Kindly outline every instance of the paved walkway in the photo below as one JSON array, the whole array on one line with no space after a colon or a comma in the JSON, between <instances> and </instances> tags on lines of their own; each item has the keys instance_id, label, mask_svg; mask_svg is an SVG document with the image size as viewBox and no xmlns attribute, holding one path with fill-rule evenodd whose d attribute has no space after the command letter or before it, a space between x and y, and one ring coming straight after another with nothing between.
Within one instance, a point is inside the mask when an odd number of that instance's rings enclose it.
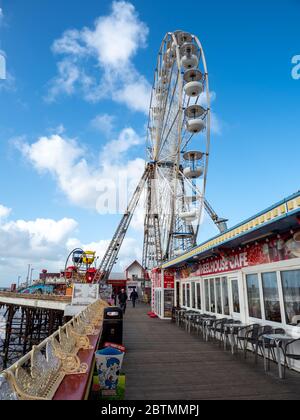
<instances>
[{"instance_id":1,"label":"paved walkway","mask_svg":"<svg viewBox=\"0 0 300 420\"><path fill-rule=\"evenodd\" d=\"M127 351L124 367L126 375L126 400L195 400L246 399L251 400L266 399L278 400L295 399L300 400L300 374L288 372L288 380L282 381L276 376L278 371L274 365L270 374L264 373L262 360L256 368L251 355L246 362L241 357L233 356L229 352L225 352L214 343L205 343L199 338L188 334L170 322L147 318L148 306L141 304L134 310L130 306L125 318L125 343Z\"/></svg>"}]
</instances>

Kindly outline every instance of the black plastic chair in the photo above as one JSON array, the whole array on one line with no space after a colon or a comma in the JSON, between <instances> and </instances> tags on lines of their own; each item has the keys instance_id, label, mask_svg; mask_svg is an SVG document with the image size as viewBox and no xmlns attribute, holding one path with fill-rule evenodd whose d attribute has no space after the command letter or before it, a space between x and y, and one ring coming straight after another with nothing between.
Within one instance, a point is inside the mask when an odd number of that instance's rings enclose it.
<instances>
[{"instance_id":1,"label":"black plastic chair","mask_svg":"<svg viewBox=\"0 0 300 420\"><path fill-rule=\"evenodd\" d=\"M211 329L211 334L213 339L216 340L217 340L217 334L219 334L220 340L221 343L221 337L223 336L224 332L224 326L228 321L228 319L226 318L221 318L223 319L218 319L214 321L212 326Z\"/></svg>"},{"instance_id":2,"label":"black plastic chair","mask_svg":"<svg viewBox=\"0 0 300 420\"><path fill-rule=\"evenodd\" d=\"M272 357L273 362L277 362L277 357L275 351L277 348L277 346L275 342L271 340L261 338L261 340L259 344L261 352L262 356L263 355L265 350L268 350L268 364L270 369L270 361ZM272 332L268 332L265 334L285 335L286 333L285 329L280 328L276 328L271 330L273 331Z\"/></svg>"},{"instance_id":3,"label":"black plastic chair","mask_svg":"<svg viewBox=\"0 0 300 420\"><path fill-rule=\"evenodd\" d=\"M258 339L260 332L261 325L257 324L252 324L254 325L239 328L237 336L237 343L238 347L240 344L240 347L244 354L244 358L246 359L247 357L248 345L250 342L253 348L253 344L254 342L255 344Z\"/></svg>"},{"instance_id":4,"label":"black plastic chair","mask_svg":"<svg viewBox=\"0 0 300 420\"><path fill-rule=\"evenodd\" d=\"M255 339L251 339L250 341L252 345L253 350L255 354L255 364L257 364L258 360L259 350L260 350L262 355L264 353L264 349L268 348L267 345L266 340L262 337L265 335L274 333L274 330L272 326L266 325L268 326L262 326L258 336L256 340ZM271 347L270 346L269 349L269 353L271 349ZM264 344L265 341L265 346Z\"/></svg>"},{"instance_id":5,"label":"black plastic chair","mask_svg":"<svg viewBox=\"0 0 300 420\"><path fill-rule=\"evenodd\" d=\"M229 328L225 328L226 324L236 325L236 330L233 335L237 335L238 334L237 330L239 325L241 324L241 321L232 319L226 319L228 320L224 323L224 327L223 336L221 339L224 345L224 351L228 350L227 349L227 344L229 337L232 333L232 330Z\"/></svg>"},{"instance_id":6,"label":"black plastic chair","mask_svg":"<svg viewBox=\"0 0 300 420\"><path fill-rule=\"evenodd\" d=\"M300 338L298 339L296 339L289 342L284 346L282 346L282 348L284 356L284 373L283 375L285 379L286 373L286 369L288 368L289 370L288 360L300 361L300 354L291 353L291 345L292 347L295 343L300 342Z\"/></svg>"}]
</instances>

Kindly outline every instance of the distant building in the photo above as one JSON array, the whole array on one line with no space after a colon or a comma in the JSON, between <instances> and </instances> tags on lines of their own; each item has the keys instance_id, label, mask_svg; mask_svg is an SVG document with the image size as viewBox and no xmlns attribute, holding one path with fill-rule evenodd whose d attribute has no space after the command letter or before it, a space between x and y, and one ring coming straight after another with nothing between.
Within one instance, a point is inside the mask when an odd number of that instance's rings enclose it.
<instances>
[{"instance_id":1,"label":"distant building","mask_svg":"<svg viewBox=\"0 0 300 420\"><path fill-rule=\"evenodd\" d=\"M127 267L124 273L111 273L109 280L109 284L112 285L113 289L115 293L119 293L122 289L126 289L128 295L129 297L134 289L137 291L141 299L145 296L149 296L149 300L150 302L151 284L146 272L142 266L138 261L134 261L129 267Z\"/></svg>"},{"instance_id":2,"label":"distant building","mask_svg":"<svg viewBox=\"0 0 300 420\"><path fill-rule=\"evenodd\" d=\"M53 284L60 283L64 282L64 277L63 279L62 273L49 273L45 271L47 270L43 270L43 271L39 276L39 282L42 282L48 284Z\"/></svg>"}]
</instances>

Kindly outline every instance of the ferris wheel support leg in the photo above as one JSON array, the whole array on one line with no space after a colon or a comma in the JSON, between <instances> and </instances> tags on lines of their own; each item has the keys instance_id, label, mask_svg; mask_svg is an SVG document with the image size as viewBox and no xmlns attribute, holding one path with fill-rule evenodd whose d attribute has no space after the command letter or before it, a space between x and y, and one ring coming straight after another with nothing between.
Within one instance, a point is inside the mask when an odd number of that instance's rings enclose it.
<instances>
[{"instance_id":1,"label":"ferris wheel support leg","mask_svg":"<svg viewBox=\"0 0 300 420\"><path fill-rule=\"evenodd\" d=\"M107 250L96 274L95 278L95 282L98 283L107 281L116 262L122 245L125 238L132 219L141 197L145 186L147 181L149 177L150 169L150 165L148 165L141 179L137 188L134 193L118 227L113 237Z\"/></svg>"}]
</instances>

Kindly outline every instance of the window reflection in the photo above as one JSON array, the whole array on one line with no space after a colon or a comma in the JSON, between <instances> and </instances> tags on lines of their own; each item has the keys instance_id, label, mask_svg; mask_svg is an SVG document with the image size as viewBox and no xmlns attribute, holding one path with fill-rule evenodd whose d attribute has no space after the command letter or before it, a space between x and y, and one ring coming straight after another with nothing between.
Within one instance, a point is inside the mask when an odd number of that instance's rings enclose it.
<instances>
[{"instance_id":1,"label":"window reflection","mask_svg":"<svg viewBox=\"0 0 300 420\"><path fill-rule=\"evenodd\" d=\"M189 307L191 306L190 293L190 284L187 284L186 289L186 297L187 301L186 306Z\"/></svg>"},{"instance_id":2,"label":"window reflection","mask_svg":"<svg viewBox=\"0 0 300 420\"><path fill-rule=\"evenodd\" d=\"M260 298L259 283L259 279L257 274L250 274L252 275L247 275L247 282L248 298L249 312L249 316L254 318L261 319L262 317Z\"/></svg>"},{"instance_id":3,"label":"window reflection","mask_svg":"<svg viewBox=\"0 0 300 420\"><path fill-rule=\"evenodd\" d=\"M296 325L300 324L300 270L293 271L281 272L283 290L285 307L287 324Z\"/></svg>"},{"instance_id":4,"label":"window reflection","mask_svg":"<svg viewBox=\"0 0 300 420\"><path fill-rule=\"evenodd\" d=\"M185 306L187 306L186 303L186 284L183 284L183 306L187 307Z\"/></svg>"},{"instance_id":5,"label":"window reflection","mask_svg":"<svg viewBox=\"0 0 300 420\"><path fill-rule=\"evenodd\" d=\"M223 313L222 304L221 287L221 281L220 279L216 279L216 296L217 308L217 312L218 314L222 314Z\"/></svg>"},{"instance_id":6,"label":"window reflection","mask_svg":"<svg viewBox=\"0 0 300 420\"><path fill-rule=\"evenodd\" d=\"M232 291L233 305L233 309L234 313L240 313L240 308L239 291L238 280L234 280L231 282L232 286Z\"/></svg>"},{"instance_id":7,"label":"window reflection","mask_svg":"<svg viewBox=\"0 0 300 420\"><path fill-rule=\"evenodd\" d=\"M215 297L214 283L214 279L211 279L210 284L210 295L211 301L210 308L210 312L215 313L216 306Z\"/></svg>"},{"instance_id":8,"label":"window reflection","mask_svg":"<svg viewBox=\"0 0 300 420\"><path fill-rule=\"evenodd\" d=\"M266 320L281 323L282 321L279 294L277 280L277 272L267 273L262 274L262 281L264 297L265 312L265 316Z\"/></svg>"},{"instance_id":9,"label":"window reflection","mask_svg":"<svg viewBox=\"0 0 300 420\"><path fill-rule=\"evenodd\" d=\"M201 284L199 283L197 283L197 309L201 310Z\"/></svg>"},{"instance_id":10,"label":"window reflection","mask_svg":"<svg viewBox=\"0 0 300 420\"><path fill-rule=\"evenodd\" d=\"M205 291L206 307L206 311L209 312L210 310L210 306L209 289L209 280L205 280Z\"/></svg>"},{"instance_id":11,"label":"window reflection","mask_svg":"<svg viewBox=\"0 0 300 420\"><path fill-rule=\"evenodd\" d=\"M192 290L191 295L192 293L192 306L191 306L194 310L196 307L196 291L195 284L194 281L191 285Z\"/></svg>"},{"instance_id":12,"label":"window reflection","mask_svg":"<svg viewBox=\"0 0 300 420\"><path fill-rule=\"evenodd\" d=\"M224 315L230 316L229 299L228 286L228 282L226 277L222 278L222 283L223 301Z\"/></svg>"}]
</instances>

